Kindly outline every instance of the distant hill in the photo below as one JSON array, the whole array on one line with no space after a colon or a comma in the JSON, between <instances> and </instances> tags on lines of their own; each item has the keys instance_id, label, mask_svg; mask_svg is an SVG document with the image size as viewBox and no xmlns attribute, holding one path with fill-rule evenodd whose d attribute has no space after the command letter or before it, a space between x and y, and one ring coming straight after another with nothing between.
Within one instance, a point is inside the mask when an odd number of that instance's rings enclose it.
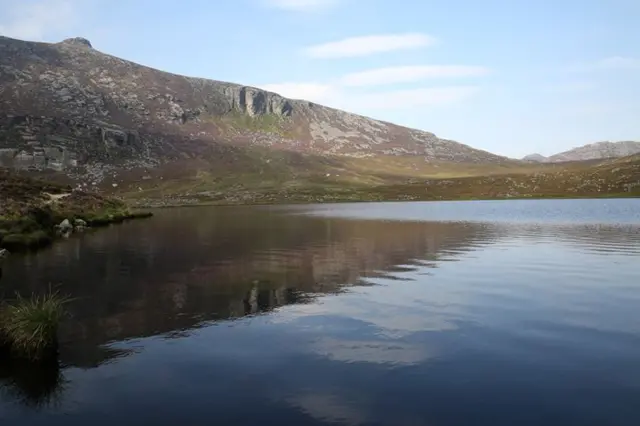
<instances>
[{"instance_id":1,"label":"distant hill","mask_svg":"<svg viewBox=\"0 0 640 426\"><path fill-rule=\"evenodd\" d=\"M535 153L536 154L531 154L526 156L522 158L523 161L532 162L545 162L548 160L547 157L542 156L541 154Z\"/></svg>"},{"instance_id":2,"label":"distant hill","mask_svg":"<svg viewBox=\"0 0 640 426\"><path fill-rule=\"evenodd\" d=\"M535 162L557 162L576 161L595 160L624 157L640 153L640 142L630 141L613 142L606 141L589 144L556 154L549 157L545 157L539 154L532 154L523 158L524 161Z\"/></svg>"}]
</instances>

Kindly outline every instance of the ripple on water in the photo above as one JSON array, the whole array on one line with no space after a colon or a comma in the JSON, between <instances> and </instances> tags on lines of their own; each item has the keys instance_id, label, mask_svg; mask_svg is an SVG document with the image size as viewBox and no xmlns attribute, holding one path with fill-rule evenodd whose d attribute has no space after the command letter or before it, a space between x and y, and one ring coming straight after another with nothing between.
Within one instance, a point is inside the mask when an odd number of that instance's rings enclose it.
<instances>
[{"instance_id":1,"label":"ripple on water","mask_svg":"<svg viewBox=\"0 0 640 426\"><path fill-rule=\"evenodd\" d=\"M55 282L77 298L61 331L59 376L68 386L35 381L22 370L0 371L0 418L8 424L58 425L111 424L261 424L490 424L495 425L640 424L640 205L635 200L524 202L423 203L242 208L170 209L148 221L134 222L65 241L35 255L11 258L2 278L5 291L33 292ZM21 406L20 391L31 391L46 409L38 410ZM45 397L56 387L55 403Z\"/></svg>"}]
</instances>

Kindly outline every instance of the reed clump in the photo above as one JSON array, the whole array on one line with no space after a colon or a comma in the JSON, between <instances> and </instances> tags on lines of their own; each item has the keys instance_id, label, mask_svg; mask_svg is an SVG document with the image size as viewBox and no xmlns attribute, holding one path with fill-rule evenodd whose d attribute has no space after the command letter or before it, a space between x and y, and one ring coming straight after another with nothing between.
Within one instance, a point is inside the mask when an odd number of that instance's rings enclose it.
<instances>
[{"instance_id":1,"label":"reed clump","mask_svg":"<svg viewBox=\"0 0 640 426\"><path fill-rule=\"evenodd\" d=\"M6 347L12 356L36 360L56 355L57 349L57 335L59 324L65 313L65 305L71 300L55 292L49 292L42 295L33 295L29 297L23 297L19 295L12 301L4 302L0 305L0 344Z\"/></svg>"}]
</instances>

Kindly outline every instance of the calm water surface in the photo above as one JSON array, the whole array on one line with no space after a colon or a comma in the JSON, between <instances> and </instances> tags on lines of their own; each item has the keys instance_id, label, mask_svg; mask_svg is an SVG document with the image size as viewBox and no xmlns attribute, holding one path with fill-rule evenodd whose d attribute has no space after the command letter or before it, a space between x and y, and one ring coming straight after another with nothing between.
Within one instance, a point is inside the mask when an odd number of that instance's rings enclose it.
<instances>
[{"instance_id":1,"label":"calm water surface","mask_svg":"<svg viewBox=\"0 0 640 426\"><path fill-rule=\"evenodd\" d=\"M60 365L35 367L12 364L0 366L0 424L5 425L419 425L640 425L640 200L566 200L322 205L318 206L166 209L147 221L133 222L69 239L33 256L14 256L4 265L0 291L29 293L54 286L76 297L61 330Z\"/></svg>"}]
</instances>

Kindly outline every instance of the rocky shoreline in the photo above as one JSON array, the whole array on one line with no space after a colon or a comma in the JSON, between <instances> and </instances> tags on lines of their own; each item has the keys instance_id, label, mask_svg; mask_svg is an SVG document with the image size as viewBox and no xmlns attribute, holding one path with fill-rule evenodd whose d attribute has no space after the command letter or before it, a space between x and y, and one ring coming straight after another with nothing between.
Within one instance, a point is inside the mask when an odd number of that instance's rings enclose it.
<instances>
[{"instance_id":1,"label":"rocky shoreline","mask_svg":"<svg viewBox=\"0 0 640 426\"><path fill-rule=\"evenodd\" d=\"M94 193L75 190L71 188L21 176L5 171L0 171L0 198L3 202L0 206L0 259L5 258L11 253L38 249L47 246L57 239L67 237L73 233L134 219L151 217L152 213L130 209L122 200Z\"/></svg>"}]
</instances>

